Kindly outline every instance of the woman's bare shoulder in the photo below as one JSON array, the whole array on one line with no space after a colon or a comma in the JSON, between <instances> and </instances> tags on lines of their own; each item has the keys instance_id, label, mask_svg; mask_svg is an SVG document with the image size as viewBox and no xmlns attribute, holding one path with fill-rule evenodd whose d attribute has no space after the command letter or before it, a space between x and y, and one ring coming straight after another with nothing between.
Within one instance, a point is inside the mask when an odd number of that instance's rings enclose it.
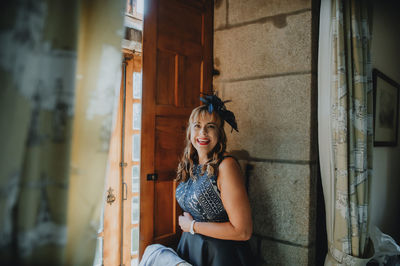
<instances>
[{"instance_id":1,"label":"woman's bare shoulder","mask_svg":"<svg viewBox=\"0 0 400 266\"><path fill-rule=\"evenodd\" d=\"M219 165L218 171L219 171L218 179L222 180L226 179L230 179L234 178L234 179L238 178L240 180L242 179L241 174L241 169L237 161L234 157L230 156L224 156L224 157L220 164Z\"/></svg>"},{"instance_id":2,"label":"woman's bare shoulder","mask_svg":"<svg viewBox=\"0 0 400 266\"><path fill-rule=\"evenodd\" d=\"M234 167L236 164L237 166L237 160L233 157L228 155L224 155L224 157L220 163L219 166L220 170L221 168Z\"/></svg>"}]
</instances>

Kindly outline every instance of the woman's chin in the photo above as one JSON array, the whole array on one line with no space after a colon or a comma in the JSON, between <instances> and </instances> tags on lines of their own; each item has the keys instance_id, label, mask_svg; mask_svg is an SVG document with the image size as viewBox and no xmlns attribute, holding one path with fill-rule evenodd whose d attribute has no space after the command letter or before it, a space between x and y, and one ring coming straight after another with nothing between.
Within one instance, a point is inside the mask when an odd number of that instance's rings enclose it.
<instances>
[{"instance_id":1,"label":"woman's chin","mask_svg":"<svg viewBox=\"0 0 400 266\"><path fill-rule=\"evenodd\" d=\"M208 153L209 150L211 150L207 147L201 146L197 147L196 148L197 152L200 153Z\"/></svg>"}]
</instances>

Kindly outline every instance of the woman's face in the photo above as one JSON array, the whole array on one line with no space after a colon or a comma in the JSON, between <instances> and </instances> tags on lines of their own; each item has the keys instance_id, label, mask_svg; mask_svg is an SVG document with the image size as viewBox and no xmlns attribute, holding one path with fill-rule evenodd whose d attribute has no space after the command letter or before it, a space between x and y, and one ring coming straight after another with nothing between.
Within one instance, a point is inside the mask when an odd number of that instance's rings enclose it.
<instances>
[{"instance_id":1,"label":"woman's face","mask_svg":"<svg viewBox=\"0 0 400 266\"><path fill-rule=\"evenodd\" d=\"M195 148L199 154L207 154L215 147L218 142L218 127L217 123L213 118L211 114L207 113L203 113L203 115L198 115L196 119L191 123L190 127L190 139L192 144Z\"/></svg>"}]
</instances>

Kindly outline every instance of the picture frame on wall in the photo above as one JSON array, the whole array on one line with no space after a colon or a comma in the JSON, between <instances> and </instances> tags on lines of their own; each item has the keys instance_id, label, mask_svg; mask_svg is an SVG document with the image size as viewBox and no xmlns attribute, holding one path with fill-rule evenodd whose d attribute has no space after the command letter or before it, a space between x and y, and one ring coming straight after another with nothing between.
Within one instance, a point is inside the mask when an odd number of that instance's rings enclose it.
<instances>
[{"instance_id":1,"label":"picture frame on wall","mask_svg":"<svg viewBox=\"0 0 400 266\"><path fill-rule=\"evenodd\" d=\"M374 146L397 146L398 139L399 101L399 95L400 85L377 69L373 69L373 82L374 104Z\"/></svg>"}]
</instances>

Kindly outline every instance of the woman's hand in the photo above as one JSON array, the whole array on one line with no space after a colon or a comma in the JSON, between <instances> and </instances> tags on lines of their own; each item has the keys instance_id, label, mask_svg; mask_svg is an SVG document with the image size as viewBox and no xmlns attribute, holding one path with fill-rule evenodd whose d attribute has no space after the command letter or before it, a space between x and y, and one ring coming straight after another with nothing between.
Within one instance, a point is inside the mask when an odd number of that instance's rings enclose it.
<instances>
[{"instance_id":1,"label":"woman's hand","mask_svg":"<svg viewBox=\"0 0 400 266\"><path fill-rule=\"evenodd\" d=\"M182 216L179 216L179 224L183 232L188 232L190 231L190 227L192 220L193 222L193 218L188 212L184 212Z\"/></svg>"}]
</instances>

